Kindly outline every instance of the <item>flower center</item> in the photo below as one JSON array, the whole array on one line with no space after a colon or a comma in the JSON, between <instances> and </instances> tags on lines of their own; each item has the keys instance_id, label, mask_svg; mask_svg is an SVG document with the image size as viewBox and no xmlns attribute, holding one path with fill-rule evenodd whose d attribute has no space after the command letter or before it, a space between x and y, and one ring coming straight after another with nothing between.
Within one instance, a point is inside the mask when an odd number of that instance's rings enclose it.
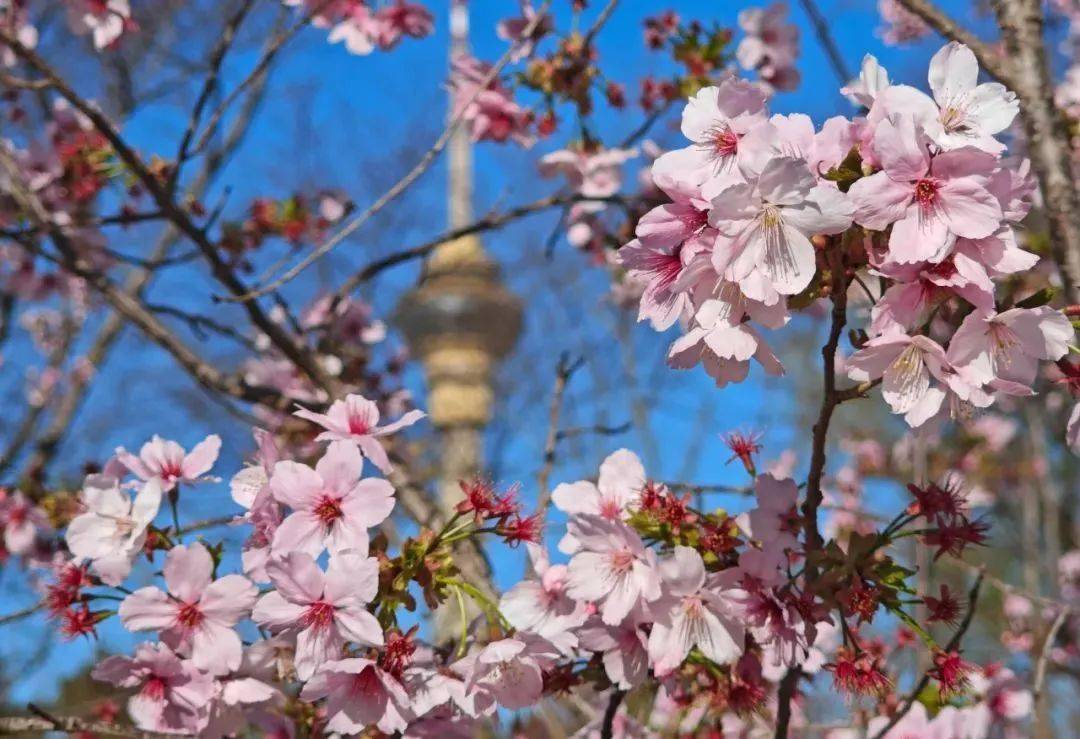
<instances>
[{"instance_id":1,"label":"flower center","mask_svg":"<svg viewBox=\"0 0 1080 739\"><path fill-rule=\"evenodd\" d=\"M163 679L156 676L151 676L141 689L142 696L152 701L157 702L164 700L166 685Z\"/></svg>"},{"instance_id":2,"label":"flower center","mask_svg":"<svg viewBox=\"0 0 1080 739\"><path fill-rule=\"evenodd\" d=\"M336 610L333 604L323 601L318 601L309 605L301 618L301 620L305 627L314 627L319 629L328 628L331 624Z\"/></svg>"},{"instance_id":3,"label":"flower center","mask_svg":"<svg viewBox=\"0 0 1080 739\"><path fill-rule=\"evenodd\" d=\"M634 559L633 553L626 549L623 549L612 552L611 557L611 569L617 573L623 574L627 572L631 569Z\"/></svg>"},{"instance_id":4,"label":"flower center","mask_svg":"<svg viewBox=\"0 0 1080 739\"><path fill-rule=\"evenodd\" d=\"M343 516L339 499L333 498L325 494L313 510L315 515L326 527L332 524Z\"/></svg>"},{"instance_id":5,"label":"flower center","mask_svg":"<svg viewBox=\"0 0 1080 739\"><path fill-rule=\"evenodd\" d=\"M620 518L621 514L621 509L617 500L609 497L604 497L600 503L600 515L606 519L613 520Z\"/></svg>"},{"instance_id":6,"label":"flower center","mask_svg":"<svg viewBox=\"0 0 1080 739\"><path fill-rule=\"evenodd\" d=\"M350 416L349 418L348 425L349 433L356 435L366 435L370 433L371 428L366 419L358 416Z\"/></svg>"},{"instance_id":7,"label":"flower center","mask_svg":"<svg viewBox=\"0 0 1080 739\"><path fill-rule=\"evenodd\" d=\"M939 185L936 181L929 179L920 179L915 186L915 199L922 207L927 208L932 207L935 203L938 195Z\"/></svg>"},{"instance_id":8,"label":"flower center","mask_svg":"<svg viewBox=\"0 0 1080 739\"><path fill-rule=\"evenodd\" d=\"M198 608L198 604L192 603L186 603L181 605L178 611L176 619L178 625L188 629L192 629L199 626L204 621L204 616Z\"/></svg>"},{"instance_id":9,"label":"flower center","mask_svg":"<svg viewBox=\"0 0 1080 739\"><path fill-rule=\"evenodd\" d=\"M715 152L719 155L725 157L736 154L739 140L738 135L733 132L729 127L725 126L713 134L712 142Z\"/></svg>"}]
</instances>

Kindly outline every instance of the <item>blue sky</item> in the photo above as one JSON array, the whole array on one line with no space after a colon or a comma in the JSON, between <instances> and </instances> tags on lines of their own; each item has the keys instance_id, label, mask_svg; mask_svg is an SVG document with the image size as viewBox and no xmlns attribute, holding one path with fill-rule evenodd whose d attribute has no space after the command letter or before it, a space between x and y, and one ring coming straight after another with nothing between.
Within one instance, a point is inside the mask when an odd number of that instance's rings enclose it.
<instances>
[{"instance_id":1,"label":"blue sky","mask_svg":"<svg viewBox=\"0 0 1080 739\"><path fill-rule=\"evenodd\" d=\"M792 387L817 387L817 367L796 362L787 379L765 382L756 369L748 382L718 392L702 371L674 372L661 365L667 340L645 326L628 326L626 350L609 338L624 322L602 304L606 278L560 240L554 260L535 272L520 267L539 251L555 224L555 213L547 212L483 238L503 265L510 288L527 297L526 328L518 357L509 359L503 381L514 390L510 406L514 422L502 424L488 443L500 480L521 480L529 497L542 456L550 384L560 351L589 352L590 362L568 391L564 425L619 424L633 417L633 397L646 404L650 432L588 440L560 451L553 483L591 476L605 454L624 445L643 453L654 478L742 484L746 474L731 465L717 434L736 428L764 428L767 460L805 438L805 430L793 428ZM436 135L445 113L446 27L438 1L436 35L420 41L407 41L395 52L359 58L326 43L323 31L309 29L291 50L288 65L278 70L251 136L207 201L225 198L225 213L239 216L251 198L330 186L342 188L363 206L411 166ZM155 432L190 446L210 431L226 438L218 473L227 480L251 447L248 429L172 374L170 360L128 331L104 372L61 456L73 476L84 459L105 457L118 444L134 449ZM300 304L347 269L384 253L425 241L445 227L444 169L440 161L402 200L287 291ZM872 31L879 23L872 1L822 0L820 4L850 69L856 73L863 53L876 53L894 79L925 87L926 61L939 44L932 39L905 50L886 48ZM480 145L476 154L476 212L526 202L558 187L533 175L537 156L566 142L562 132L528 152L511 146ZM660 56L642 49L641 13L658 5L625 1L599 38L600 61L634 100L640 77L670 72ZM791 15L802 31L801 88L775 98L774 112L808 112L818 124L831 115L852 113L798 2ZM80 669L96 646L81 641L56 650L19 677L13 700L47 700L55 688L52 676ZM145 152L170 150L186 119L174 104L158 104L142 111L124 126L126 134ZM183 308L204 310L213 287L199 268L183 266L162 277L154 288L155 300ZM506 47L494 34L494 23L517 8L512 0L472 2L473 49L478 57L492 61ZM385 317L402 289L416 282L416 264L385 274L364 293ZM706 3L684 0L665 4L685 17L734 25L741 3ZM34 620L0 636L0 662L26 656L25 647L44 633L45 623ZM616 142L639 125L642 114L631 107L622 112L600 111L592 124L602 136ZM193 520L231 506L224 483L194 490L188 516ZM30 601L23 579L8 569L0 571L0 595L6 612ZM117 247L137 254L156 232L137 228L120 235ZM98 646L106 650L127 650L135 640L110 624ZM522 557L517 553L498 559L498 579L507 584L521 575ZM243 77L257 54L236 53L225 70L233 82ZM673 116L653 131L657 142L679 145ZM230 365L229 349L218 342L198 343L199 350ZM22 379L6 369L0 391L10 398L21 391ZM414 367L406 379L423 404L422 379ZM627 351L637 359L632 383L622 368ZM746 502L719 498L709 502L737 509ZM220 306L217 317L228 321L239 311ZM967 12L968 3L949 2L950 10ZM20 366L20 355L9 355L6 367ZM697 451L695 464L685 463L687 450Z\"/></svg>"}]
</instances>

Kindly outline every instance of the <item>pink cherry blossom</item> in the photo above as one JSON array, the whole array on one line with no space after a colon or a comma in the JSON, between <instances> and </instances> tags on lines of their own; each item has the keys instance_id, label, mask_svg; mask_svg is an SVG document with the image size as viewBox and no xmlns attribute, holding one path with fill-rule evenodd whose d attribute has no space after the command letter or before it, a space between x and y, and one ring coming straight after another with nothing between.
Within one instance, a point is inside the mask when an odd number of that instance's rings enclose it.
<instances>
[{"instance_id":1,"label":"pink cherry blossom","mask_svg":"<svg viewBox=\"0 0 1080 739\"><path fill-rule=\"evenodd\" d=\"M724 587L718 578L707 578L704 563L699 553L690 547L676 546L671 556L661 564L669 608L652 627L648 644L649 657L657 674L662 676L676 669L695 645L706 658L720 665L732 663L743 653L744 629L739 602L743 594L741 590Z\"/></svg>"},{"instance_id":2,"label":"pink cherry blossom","mask_svg":"<svg viewBox=\"0 0 1080 739\"><path fill-rule=\"evenodd\" d=\"M175 546L166 556L163 571L168 593L154 586L141 588L127 597L120 605L119 615L126 628L133 631L159 630L163 641L179 652L190 655L192 662L198 669L214 674L223 674L239 668L242 656L242 641L233 626L248 615L258 595L257 589L245 576L229 575L213 580L214 562L208 550L199 542L188 546Z\"/></svg>"},{"instance_id":3,"label":"pink cherry blossom","mask_svg":"<svg viewBox=\"0 0 1080 739\"><path fill-rule=\"evenodd\" d=\"M944 150L970 146L995 154L1002 152L1005 146L992 137L1009 127L1019 110L1019 104L1014 94L997 82L978 84L978 63L972 51L966 46L954 41L943 47L932 58L929 67L929 81L933 96L940 110L939 120L941 131L932 133L935 142Z\"/></svg>"},{"instance_id":4,"label":"pink cherry blossom","mask_svg":"<svg viewBox=\"0 0 1080 739\"><path fill-rule=\"evenodd\" d=\"M782 548L786 547L795 548L797 543L798 524L800 520L797 507L799 494L798 486L790 479L779 479L771 474L758 475L755 485L755 494L758 505L748 513L750 532L755 539Z\"/></svg>"},{"instance_id":5,"label":"pink cherry blossom","mask_svg":"<svg viewBox=\"0 0 1080 739\"><path fill-rule=\"evenodd\" d=\"M882 395L895 413L905 414L910 425L917 426L937 412L946 394L940 389L931 387L931 379L948 382L949 365L944 350L930 338L921 335L912 336L902 333L891 333L869 340L866 345L846 361L847 376L859 383L882 378Z\"/></svg>"},{"instance_id":6,"label":"pink cherry blossom","mask_svg":"<svg viewBox=\"0 0 1080 739\"><path fill-rule=\"evenodd\" d=\"M930 29L921 18L905 8L898 0L877 0L878 11L886 25L879 28L878 32L887 45L897 45L909 43L920 39L930 34Z\"/></svg>"},{"instance_id":7,"label":"pink cherry blossom","mask_svg":"<svg viewBox=\"0 0 1080 739\"><path fill-rule=\"evenodd\" d=\"M318 441L349 441L358 446L363 454L384 473L389 472L392 467L385 450L378 439L412 425L427 415L421 410L411 410L396 421L383 426L379 426L380 414L376 403L357 394L348 394L345 399L333 402L325 415L301 408L293 414L315 423L327 429L316 437Z\"/></svg>"},{"instance_id":8,"label":"pink cherry blossom","mask_svg":"<svg viewBox=\"0 0 1080 739\"><path fill-rule=\"evenodd\" d=\"M0 487L0 528L3 546L10 554L25 555L31 552L39 535L47 534L51 529L48 517L45 512L31 501L20 491L8 493Z\"/></svg>"},{"instance_id":9,"label":"pink cherry blossom","mask_svg":"<svg viewBox=\"0 0 1080 739\"><path fill-rule=\"evenodd\" d=\"M453 68L449 84L454 96L454 110L468 125L472 138L477 141L484 140L504 142L511 139L524 146L531 146L533 139L529 132L532 121L532 115L513 100L511 91L496 79L482 89L477 90L490 72L491 66L470 56L459 56L453 60Z\"/></svg>"},{"instance_id":10,"label":"pink cherry blossom","mask_svg":"<svg viewBox=\"0 0 1080 739\"><path fill-rule=\"evenodd\" d=\"M224 737L241 733L248 726L248 717L261 706L282 705L286 697L275 685L277 674L277 653L284 645L274 639L262 639L245 648L239 668L235 672L217 679L217 693L211 704L208 723L203 735L211 737Z\"/></svg>"},{"instance_id":11,"label":"pink cherry blossom","mask_svg":"<svg viewBox=\"0 0 1080 739\"><path fill-rule=\"evenodd\" d=\"M410 698L399 681L369 659L350 658L326 662L318 672L308 680L301 692L301 699L312 702L323 698L327 699L326 710L329 720L325 727L328 731L348 735L358 734L373 725L386 735L402 731L408 725L405 717Z\"/></svg>"},{"instance_id":12,"label":"pink cherry blossom","mask_svg":"<svg viewBox=\"0 0 1080 739\"><path fill-rule=\"evenodd\" d=\"M736 50L736 58L744 69L757 71L763 81L770 89L783 90L794 90L799 84L800 76L794 65L799 53L799 35L797 26L786 21L787 9L786 4L778 2L766 8L749 8L739 12L738 23L746 34Z\"/></svg>"},{"instance_id":13,"label":"pink cherry blossom","mask_svg":"<svg viewBox=\"0 0 1080 739\"><path fill-rule=\"evenodd\" d=\"M989 236L998 230L1003 218L999 203L987 189L989 176L995 164L992 156L971 147L957 149L932 156L910 116L900 116L894 121L884 121L879 124L873 139L874 147L884 169L853 184L848 193L855 208L854 220L868 229L881 230L892 224L889 246L890 258L900 263L926 261L939 262L951 252L957 237L977 239Z\"/></svg>"},{"instance_id":14,"label":"pink cherry blossom","mask_svg":"<svg viewBox=\"0 0 1080 739\"><path fill-rule=\"evenodd\" d=\"M594 515L576 515L567 524L568 530L580 548L568 564L567 593L574 599L599 603L603 622L609 625L618 625L638 603L654 601L661 595L661 586L655 551L646 548L636 532L621 522Z\"/></svg>"},{"instance_id":15,"label":"pink cherry blossom","mask_svg":"<svg viewBox=\"0 0 1080 739\"><path fill-rule=\"evenodd\" d=\"M731 303L720 298L703 302L696 314L689 330L670 346L667 358L668 365L677 369L686 369L700 364L721 389L731 382L740 382L748 376L750 358L755 360L771 375L778 376L784 373L783 366L754 326L740 322L733 324L732 319L738 321L748 313L730 307ZM776 304L783 311L783 303Z\"/></svg>"},{"instance_id":16,"label":"pink cherry blossom","mask_svg":"<svg viewBox=\"0 0 1080 739\"><path fill-rule=\"evenodd\" d=\"M378 588L378 561L353 552L340 552L331 556L325 575L310 555L298 550L271 561L265 568L276 590L262 596L255 605L252 617L256 622L276 633L296 634L296 667L299 678L306 680L325 662L339 657L346 641L368 646L382 646L383 634L377 620L365 607L376 595Z\"/></svg>"},{"instance_id":17,"label":"pink cherry blossom","mask_svg":"<svg viewBox=\"0 0 1080 739\"><path fill-rule=\"evenodd\" d=\"M93 678L126 689L139 689L128 701L128 712L137 727L143 730L179 733L197 733L206 725L208 705L214 694L214 681L210 676L196 669L190 660L182 660L164 644L143 644L135 649L134 657L116 655L105 658L92 671Z\"/></svg>"},{"instance_id":18,"label":"pink cherry blossom","mask_svg":"<svg viewBox=\"0 0 1080 739\"><path fill-rule=\"evenodd\" d=\"M768 162L755 182L725 186L713 196L709 222L720 233L713 256L713 266L718 273L737 283L748 280L757 269L765 274L776 292L787 295L799 293L809 284L816 271L815 249L808 238L815 234L836 234L850 226L852 211L844 194L834 188L819 185L803 160L787 157L777 157Z\"/></svg>"},{"instance_id":19,"label":"pink cherry blossom","mask_svg":"<svg viewBox=\"0 0 1080 739\"><path fill-rule=\"evenodd\" d=\"M272 550L275 554L301 551L317 557L325 548L332 552L353 549L366 553L368 545L368 529L382 523L389 515L395 503L393 487L386 480L370 478L361 479L363 459L358 448L348 441L335 441L328 445L327 450L314 469L292 461L281 461L275 464L269 484L275 499L293 509L273 534Z\"/></svg>"},{"instance_id":20,"label":"pink cherry blossom","mask_svg":"<svg viewBox=\"0 0 1080 739\"><path fill-rule=\"evenodd\" d=\"M653 169L654 176L682 177L699 184L711 177L719 175L737 176L745 137L755 128L766 122L766 96L757 86L736 78L727 78L718 85L702 88L689 101L683 111L681 127L683 135L691 142L691 146L663 154L655 161Z\"/></svg>"},{"instance_id":21,"label":"pink cherry blossom","mask_svg":"<svg viewBox=\"0 0 1080 739\"><path fill-rule=\"evenodd\" d=\"M152 440L143 445L137 457L121 447L116 448L116 456L133 474L143 480L157 480L161 485L163 492L170 492L180 483L194 483L206 480L204 476L212 467L218 456L222 440L216 435L210 435L200 442L188 453L176 442L154 435Z\"/></svg>"},{"instance_id":22,"label":"pink cherry blossom","mask_svg":"<svg viewBox=\"0 0 1080 739\"><path fill-rule=\"evenodd\" d=\"M1054 361L1066 355L1074 332L1069 319L1060 312L1047 306L1032 309L1014 308L1000 313L975 311L965 318L951 340L947 355L949 361L961 375L976 385L990 384L1017 394L1029 394L1036 377L1040 361Z\"/></svg>"},{"instance_id":23,"label":"pink cherry blossom","mask_svg":"<svg viewBox=\"0 0 1080 739\"><path fill-rule=\"evenodd\" d=\"M601 465L596 483L586 480L558 485L552 493L552 501L557 508L572 516L588 514L612 520L620 520L625 518L636 501L646 479L644 468L637 455L627 449L620 449L608 456ZM576 550L573 539L567 536L560 545L560 551L571 553Z\"/></svg>"},{"instance_id":24,"label":"pink cherry blossom","mask_svg":"<svg viewBox=\"0 0 1080 739\"><path fill-rule=\"evenodd\" d=\"M67 7L67 20L72 32L78 35L91 34L95 48L100 50L114 44L129 27L131 23L131 12L128 0L65 0Z\"/></svg>"},{"instance_id":25,"label":"pink cherry blossom","mask_svg":"<svg viewBox=\"0 0 1080 739\"><path fill-rule=\"evenodd\" d=\"M568 573L566 565L551 564L546 551L538 545L527 544L533 568L539 579L521 581L505 592L499 602L499 610L515 628L536 633L564 650L574 648L577 640L572 631L585 622L587 613L584 605L569 598L566 592Z\"/></svg>"},{"instance_id":26,"label":"pink cherry blossom","mask_svg":"<svg viewBox=\"0 0 1080 739\"><path fill-rule=\"evenodd\" d=\"M379 31L376 37L379 47L384 50L391 50L405 36L418 39L431 35L434 30L434 20L432 14L424 5L406 0L393 0L391 2L381 5L376 13L379 24Z\"/></svg>"},{"instance_id":27,"label":"pink cherry blossom","mask_svg":"<svg viewBox=\"0 0 1080 739\"><path fill-rule=\"evenodd\" d=\"M147 530L159 510L162 497L161 485L155 478L143 484L134 500L122 490L115 478L100 476L88 476L79 498L86 510L69 523L65 536L69 550L77 560L90 560L93 571L108 585L120 585L130 572L133 560L141 551L147 535Z\"/></svg>"},{"instance_id":28,"label":"pink cherry blossom","mask_svg":"<svg viewBox=\"0 0 1080 739\"><path fill-rule=\"evenodd\" d=\"M879 92L890 86L887 70L881 66L876 57L867 53L862 60L859 77L841 89L841 93L854 103L868 109L872 106Z\"/></svg>"},{"instance_id":29,"label":"pink cherry blossom","mask_svg":"<svg viewBox=\"0 0 1080 739\"><path fill-rule=\"evenodd\" d=\"M532 706L540 699L543 691L543 670L552 664L558 653L542 638L527 633L490 643L477 653L466 658L462 662L468 665L466 687L471 692L476 692L478 711L485 712L484 706L495 703L506 709L515 710Z\"/></svg>"},{"instance_id":30,"label":"pink cherry blossom","mask_svg":"<svg viewBox=\"0 0 1080 739\"><path fill-rule=\"evenodd\" d=\"M606 674L611 681L622 689L629 689L642 683L647 677L649 663L647 647L648 639L638 622L632 616L616 626L608 626L597 616L593 616L577 631L582 649L600 653Z\"/></svg>"},{"instance_id":31,"label":"pink cherry blossom","mask_svg":"<svg viewBox=\"0 0 1080 739\"><path fill-rule=\"evenodd\" d=\"M499 21L496 26L496 32L499 38L517 45L511 57L511 61L516 62L526 58L532 56L538 41L554 30L554 23L550 14L544 13L540 20L536 22L537 11L529 0L521 0L520 4L521 12L521 17L506 18ZM524 31L535 21L536 25L529 38L525 38Z\"/></svg>"}]
</instances>

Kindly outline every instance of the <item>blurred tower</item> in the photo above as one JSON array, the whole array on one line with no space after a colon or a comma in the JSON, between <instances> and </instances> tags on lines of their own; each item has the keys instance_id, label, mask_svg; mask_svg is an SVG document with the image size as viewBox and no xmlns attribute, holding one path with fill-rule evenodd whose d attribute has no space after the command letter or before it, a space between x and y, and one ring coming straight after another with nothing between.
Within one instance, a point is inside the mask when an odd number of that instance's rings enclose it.
<instances>
[{"instance_id":1,"label":"blurred tower","mask_svg":"<svg viewBox=\"0 0 1080 739\"><path fill-rule=\"evenodd\" d=\"M403 297L397 308L395 320L424 366L428 387L428 411L440 437L440 503L445 511L460 499L458 481L475 475L483 465L482 431L491 418L493 401L493 372L498 361L513 347L521 328L521 302L503 286L497 265L489 258L476 234L441 243L428 257L419 284ZM472 223L472 144L465 128L460 126L448 145L449 183L449 225L452 230ZM452 0L450 11L450 59L468 52L468 14L464 0Z\"/></svg>"}]
</instances>

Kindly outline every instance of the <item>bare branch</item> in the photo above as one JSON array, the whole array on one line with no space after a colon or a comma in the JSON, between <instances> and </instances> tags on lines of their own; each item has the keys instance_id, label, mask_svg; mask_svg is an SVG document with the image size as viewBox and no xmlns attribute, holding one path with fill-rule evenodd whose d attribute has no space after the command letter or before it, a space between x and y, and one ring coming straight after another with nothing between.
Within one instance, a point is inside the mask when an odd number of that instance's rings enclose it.
<instances>
[{"instance_id":1,"label":"bare branch","mask_svg":"<svg viewBox=\"0 0 1080 739\"><path fill-rule=\"evenodd\" d=\"M846 85L853 78L831 33L827 22L814 0L800 0L802 5L810 20L818 40L822 47L841 85Z\"/></svg>"},{"instance_id":2,"label":"bare branch","mask_svg":"<svg viewBox=\"0 0 1080 739\"><path fill-rule=\"evenodd\" d=\"M549 408L549 423L545 442L543 463L537 475L537 512L545 515L550 500L549 481L555 462L559 428L563 397L570 379L573 375L584 363L583 357L571 361L568 354L563 353L559 360L556 371L556 376Z\"/></svg>"}]
</instances>

